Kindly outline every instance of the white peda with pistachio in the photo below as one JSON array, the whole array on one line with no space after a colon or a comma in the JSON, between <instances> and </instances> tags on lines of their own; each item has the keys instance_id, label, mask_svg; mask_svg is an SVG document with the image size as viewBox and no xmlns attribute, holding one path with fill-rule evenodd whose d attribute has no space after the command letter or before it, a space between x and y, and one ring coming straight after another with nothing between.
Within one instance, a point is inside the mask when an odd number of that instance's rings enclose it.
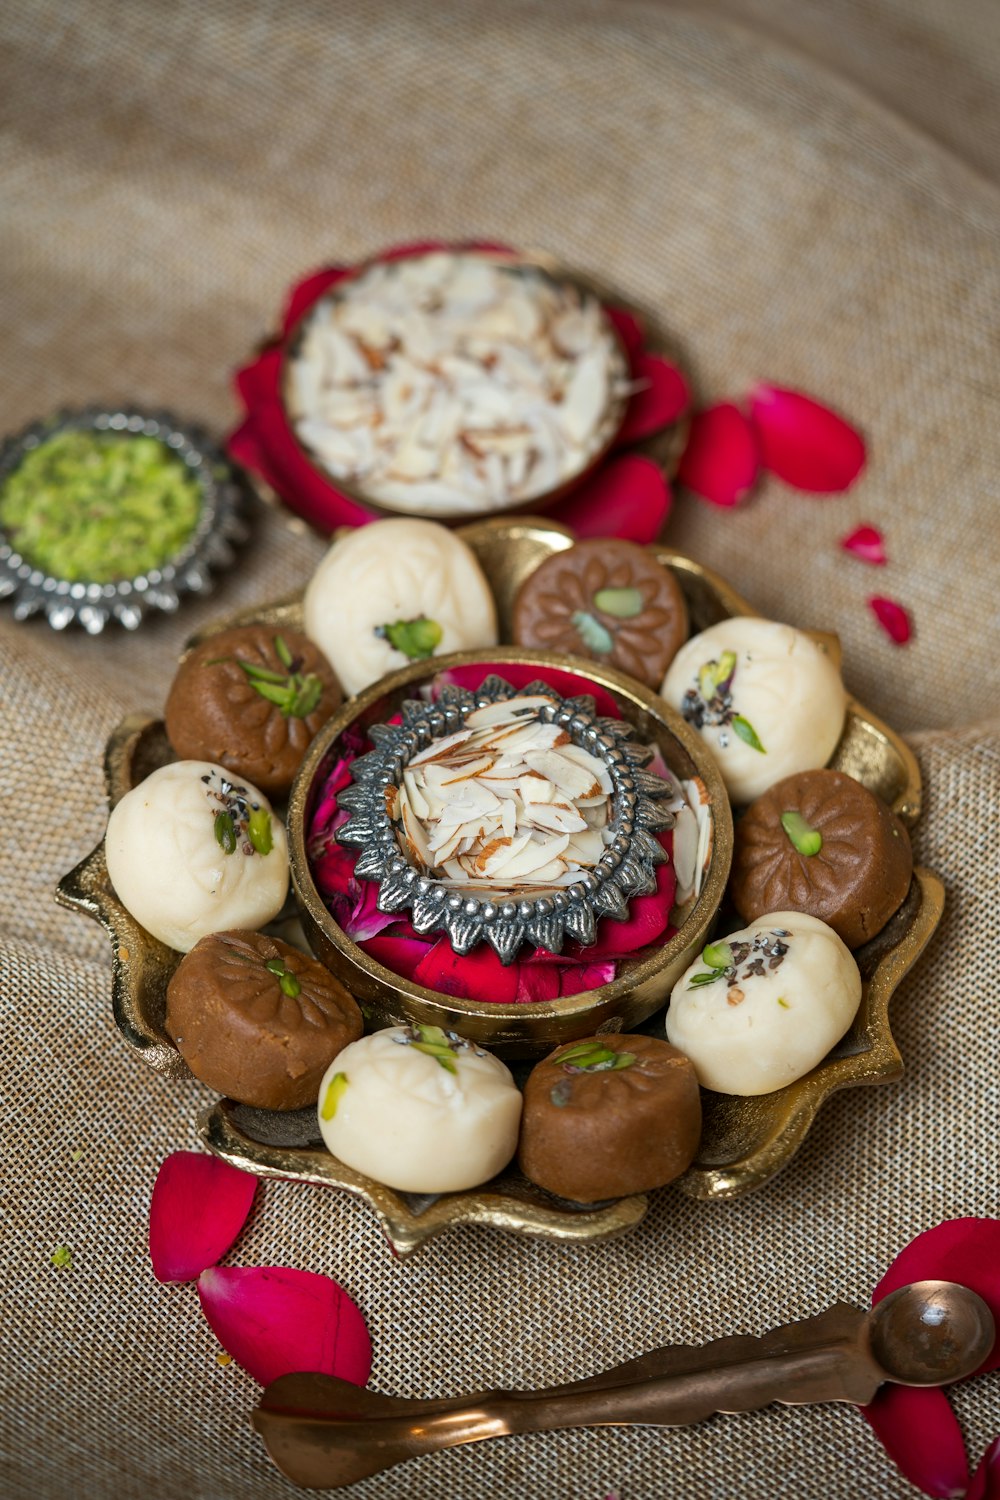
<instances>
[{"instance_id":1,"label":"white peda with pistachio","mask_svg":"<svg viewBox=\"0 0 1000 1500\"><path fill-rule=\"evenodd\" d=\"M346 693L353 694L410 661L497 644L496 608L490 587L473 551L457 535L435 522L403 518L372 523L335 540L307 586L304 603L305 632L327 656Z\"/></svg>"},{"instance_id":2,"label":"white peda with pistachio","mask_svg":"<svg viewBox=\"0 0 1000 1500\"><path fill-rule=\"evenodd\" d=\"M831 928L818 919L798 912L783 911L769 914L720 941L709 944L673 989L666 1017L666 1038L692 1060L701 1086L723 1093L752 1096L769 1093L798 1079L815 1067L850 1027L860 1002L863 987L859 970L848 948Z\"/></svg>"},{"instance_id":3,"label":"white peda with pistachio","mask_svg":"<svg viewBox=\"0 0 1000 1500\"><path fill-rule=\"evenodd\" d=\"M424 516L457 517L505 509L554 490L579 475L610 441L619 426L630 387L627 357L597 297L534 266L512 263L474 251L429 253L376 263L336 287L308 313L286 369L285 402L297 436L325 471L390 509Z\"/></svg>"},{"instance_id":4,"label":"white peda with pistachio","mask_svg":"<svg viewBox=\"0 0 1000 1500\"><path fill-rule=\"evenodd\" d=\"M753 617L734 617L715 624L689 640L669 665L660 695L697 729L717 760L732 802L748 804L779 780L802 771L824 768L835 750L844 726L847 698L838 667L811 637L789 625Z\"/></svg>"},{"instance_id":5,"label":"white peda with pistachio","mask_svg":"<svg viewBox=\"0 0 1000 1500\"><path fill-rule=\"evenodd\" d=\"M318 1106L319 1125L326 1146L343 1164L400 1191L430 1194L465 1190L489 1180L510 1161L516 1150L523 1098L505 1064L473 1043L436 1026L416 1025L383 1029L348 1045L331 1064L321 1084Z\"/></svg>"},{"instance_id":6,"label":"white peda with pistachio","mask_svg":"<svg viewBox=\"0 0 1000 1500\"><path fill-rule=\"evenodd\" d=\"M288 890L289 867L285 829L261 791L209 761L178 761L158 769L124 796L111 811L105 841L107 871L121 903L151 935L175 950L188 953L202 937L224 930L253 930L273 919L283 907Z\"/></svg>"}]
</instances>

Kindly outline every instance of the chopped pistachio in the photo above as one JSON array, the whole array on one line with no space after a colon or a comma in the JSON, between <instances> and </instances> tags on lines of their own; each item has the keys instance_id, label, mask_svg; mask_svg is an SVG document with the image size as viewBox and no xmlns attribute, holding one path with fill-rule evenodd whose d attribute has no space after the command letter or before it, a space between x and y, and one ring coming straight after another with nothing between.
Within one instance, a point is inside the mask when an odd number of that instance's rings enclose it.
<instances>
[{"instance_id":1,"label":"chopped pistachio","mask_svg":"<svg viewBox=\"0 0 1000 1500\"><path fill-rule=\"evenodd\" d=\"M321 1118L325 1121L329 1121L334 1118L340 1100L348 1085L348 1076L341 1071L334 1075L325 1092L321 1108Z\"/></svg>"},{"instance_id":2,"label":"chopped pistachio","mask_svg":"<svg viewBox=\"0 0 1000 1500\"><path fill-rule=\"evenodd\" d=\"M783 830L798 853L804 856L814 856L820 852L823 842L821 833L810 826L799 812L792 810L782 812L780 820Z\"/></svg>"},{"instance_id":3,"label":"chopped pistachio","mask_svg":"<svg viewBox=\"0 0 1000 1500\"><path fill-rule=\"evenodd\" d=\"M559 1056L558 1063L582 1071L602 1071L623 1070L631 1066L636 1061L635 1054L606 1047L596 1042L591 1041L578 1044Z\"/></svg>"},{"instance_id":4,"label":"chopped pistachio","mask_svg":"<svg viewBox=\"0 0 1000 1500\"><path fill-rule=\"evenodd\" d=\"M755 750L761 753L766 753L765 749L752 726L743 715L736 715L731 719L732 726L739 738Z\"/></svg>"},{"instance_id":5,"label":"chopped pistachio","mask_svg":"<svg viewBox=\"0 0 1000 1500\"><path fill-rule=\"evenodd\" d=\"M279 986L284 994L290 998L296 998L301 993L301 986L296 976L286 966L280 956L266 961L265 968L279 979Z\"/></svg>"},{"instance_id":6,"label":"chopped pistachio","mask_svg":"<svg viewBox=\"0 0 1000 1500\"><path fill-rule=\"evenodd\" d=\"M585 611L576 611L571 620L578 634L588 649L600 654L607 654L611 652L614 644L611 634L593 615Z\"/></svg>"},{"instance_id":7,"label":"chopped pistachio","mask_svg":"<svg viewBox=\"0 0 1000 1500\"><path fill-rule=\"evenodd\" d=\"M702 953L702 961L713 969L723 970L733 965L734 959L733 951L730 945L725 942L707 944Z\"/></svg>"},{"instance_id":8,"label":"chopped pistachio","mask_svg":"<svg viewBox=\"0 0 1000 1500\"><path fill-rule=\"evenodd\" d=\"M408 621L401 620L379 627L376 633L382 635L396 649L413 661L431 657L443 638L443 630L438 622L422 616Z\"/></svg>"},{"instance_id":9,"label":"chopped pistachio","mask_svg":"<svg viewBox=\"0 0 1000 1500\"><path fill-rule=\"evenodd\" d=\"M84 1154L83 1149L77 1148L71 1152L70 1157L71 1163L76 1164L81 1160Z\"/></svg>"},{"instance_id":10,"label":"chopped pistachio","mask_svg":"<svg viewBox=\"0 0 1000 1500\"><path fill-rule=\"evenodd\" d=\"M454 1059L454 1048L441 1027L419 1024L414 1028L420 1040L412 1040L410 1044L416 1049L432 1057L447 1071L453 1074L458 1074Z\"/></svg>"},{"instance_id":11,"label":"chopped pistachio","mask_svg":"<svg viewBox=\"0 0 1000 1500\"><path fill-rule=\"evenodd\" d=\"M294 670L295 663L284 637L277 635L273 639L275 652L287 672L283 673L252 663L238 660L238 664L257 693L279 708L284 717L306 717L315 710L322 695L323 685L318 675L314 673L304 675Z\"/></svg>"},{"instance_id":12,"label":"chopped pistachio","mask_svg":"<svg viewBox=\"0 0 1000 1500\"><path fill-rule=\"evenodd\" d=\"M690 983L691 987L701 987L715 982L725 977L725 970L720 968L704 972L695 973L691 978Z\"/></svg>"},{"instance_id":13,"label":"chopped pistachio","mask_svg":"<svg viewBox=\"0 0 1000 1500\"><path fill-rule=\"evenodd\" d=\"M248 823L248 835L251 845L260 855L265 856L273 849L273 838L271 816L269 810L263 807L257 807L250 812Z\"/></svg>"},{"instance_id":14,"label":"chopped pistachio","mask_svg":"<svg viewBox=\"0 0 1000 1500\"><path fill-rule=\"evenodd\" d=\"M217 813L214 820L214 830L216 840L227 856L233 854L237 847L237 838L234 820L229 812L222 810Z\"/></svg>"},{"instance_id":15,"label":"chopped pistachio","mask_svg":"<svg viewBox=\"0 0 1000 1500\"><path fill-rule=\"evenodd\" d=\"M51 1257L51 1264L57 1268L71 1268L72 1264L72 1253L67 1245L59 1245L55 1249Z\"/></svg>"},{"instance_id":16,"label":"chopped pistachio","mask_svg":"<svg viewBox=\"0 0 1000 1500\"><path fill-rule=\"evenodd\" d=\"M594 596L594 604L601 612L623 619L630 619L640 614L644 606L643 598L639 590L633 587L623 587L621 588L608 588L598 591Z\"/></svg>"}]
</instances>

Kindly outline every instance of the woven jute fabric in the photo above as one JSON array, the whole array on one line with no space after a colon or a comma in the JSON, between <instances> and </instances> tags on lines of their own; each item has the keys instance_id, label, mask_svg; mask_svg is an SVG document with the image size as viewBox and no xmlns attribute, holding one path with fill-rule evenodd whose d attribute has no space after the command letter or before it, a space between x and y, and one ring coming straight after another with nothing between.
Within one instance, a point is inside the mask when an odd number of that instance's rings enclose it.
<instances>
[{"instance_id":1,"label":"woven jute fabric","mask_svg":"<svg viewBox=\"0 0 1000 1500\"><path fill-rule=\"evenodd\" d=\"M812 500L769 480L743 510L726 515L679 496L667 539L729 577L764 613L841 633L850 688L913 741L926 782L916 853L946 880L948 911L929 951L892 1003L907 1071L901 1084L835 1096L786 1172L754 1198L713 1206L662 1191L641 1227L619 1243L573 1248L464 1228L396 1262L365 1206L333 1191L267 1183L230 1263L291 1265L332 1274L356 1299L372 1328L375 1388L416 1396L567 1381L664 1343L758 1332L845 1299L863 1303L889 1260L912 1236L947 1217L998 1213L995 945L1000 738L997 709L1000 429L996 408L1000 211L996 177L1000 46L993 6L761 0L699 6L571 0L445 3L93 0L79 7L37 0L3 11L0 365L6 430L62 405L105 399L172 408L222 431L235 420L229 376L273 322L286 285L317 263L351 260L405 237L485 235L546 250L615 284L657 318L686 357L702 397L740 396L759 377L818 393L864 427L872 453L864 479L845 497ZM106 1500L255 1500L290 1493L248 1426L258 1387L234 1363L223 1367L193 1287L156 1284L144 1245L152 1179L169 1150L196 1147L195 1118L208 1093L147 1072L111 1022L109 953L98 926L54 906L53 887L103 833L102 746L124 712L160 709L182 639L210 615L283 595L306 579L325 543L275 510L213 595L129 635L61 636L0 609L0 986L5 1164L0 1272L3 1495ZM597 1500L717 1496L902 1497L911 1494L855 1410L831 1405L717 1418L692 1430L600 1429L495 1441L423 1460L357 1486L358 1498ZM997 1376L965 1384L952 1396L975 1457L1000 1428ZM863 601L883 591L905 601L917 638L901 651L879 634ZM892 563L878 574L840 552L837 541L862 519L883 527ZM71 1269L50 1264L58 1244L71 1247Z\"/></svg>"}]
</instances>

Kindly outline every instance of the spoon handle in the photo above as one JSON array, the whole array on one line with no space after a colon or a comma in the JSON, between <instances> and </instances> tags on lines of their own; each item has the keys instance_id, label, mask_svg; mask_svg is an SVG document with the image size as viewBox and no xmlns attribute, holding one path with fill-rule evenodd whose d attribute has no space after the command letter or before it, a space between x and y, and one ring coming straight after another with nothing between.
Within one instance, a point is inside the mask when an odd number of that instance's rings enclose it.
<instances>
[{"instance_id":1,"label":"spoon handle","mask_svg":"<svg viewBox=\"0 0 1000 1500\"><path fill-rule=\"evenodd\" d=\"M674 1346L657 1350L591 1379L536 1392L497 1391L432 1401L387 1398L315 1375L287 1376L270 1386L252 1420L278 1467L296 1484L336 1489L420 1455L495 1436L589 1425L686 1425L717 1412L748 1412L778 1401L793 1404L827 1400L869 1401L885 1376L867 1351L864 1313L841 1304L827 1312L760 1337L726 1338L700 1347Z\"/></svg>"}]
</instances>

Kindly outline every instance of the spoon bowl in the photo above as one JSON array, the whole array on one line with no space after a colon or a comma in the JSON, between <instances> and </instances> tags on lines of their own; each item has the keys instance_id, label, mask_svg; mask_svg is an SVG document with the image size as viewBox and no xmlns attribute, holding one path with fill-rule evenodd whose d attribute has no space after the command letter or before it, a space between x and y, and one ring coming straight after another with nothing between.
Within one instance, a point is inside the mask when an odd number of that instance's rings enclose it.
<instances>
[{"instance_id":1,"label":"spoon bowl","mask_svg":"<svg viewBox=\"0 0 1000 1500\"><path fill-rule=\"evenodd\" d=\"M952 1383L974 1373L989 1355L995 1342L996 1329L990 1309L976 1293L958 1284L936 1280L925 1280L901 1287L880 1301L871 1313L869 1321L871 1352L890 1380L912 1386L933 1386Z\"/></svg>"}]
</instances>

